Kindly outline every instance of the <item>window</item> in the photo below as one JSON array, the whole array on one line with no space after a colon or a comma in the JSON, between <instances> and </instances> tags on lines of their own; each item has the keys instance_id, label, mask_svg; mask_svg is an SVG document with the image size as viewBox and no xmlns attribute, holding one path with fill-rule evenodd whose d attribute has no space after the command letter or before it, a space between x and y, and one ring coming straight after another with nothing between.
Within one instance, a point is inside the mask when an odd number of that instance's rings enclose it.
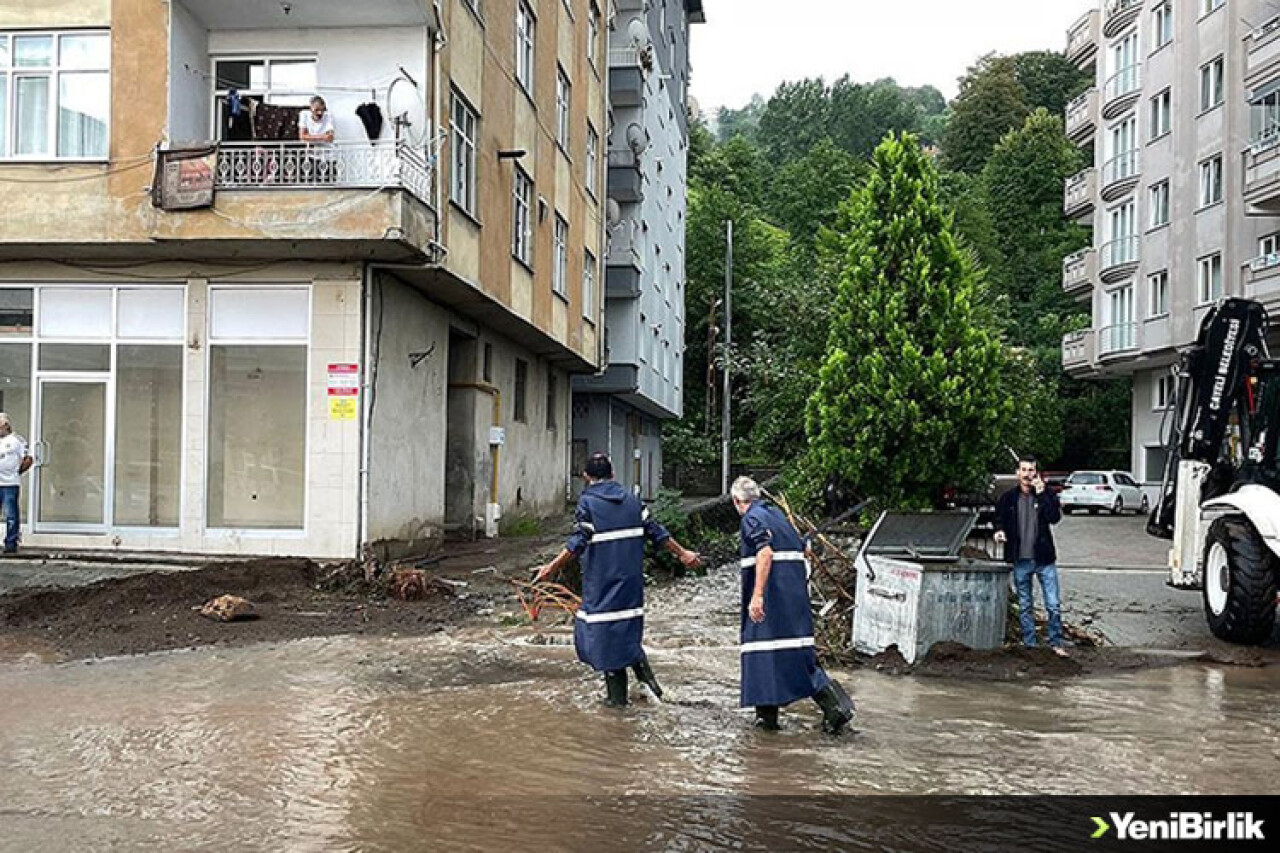
<instances>
[{"instance_id":1,"label":"window","mask_svg":"<svg viewBox=\"0 0 1280 853\"><path fill-rule=\"evenodd\" d=\"M1153 318L1168 315L1168 289L1169 277L1167 269L1148 275L1148 317Z\"/></svg>"},{"instance_id":2,"label":"window","mask_svg":"<svg viewBox=\"0 0 1280 853\"><path fill-rule=\"evenodd\" d=\"M110 101L110 35L96 32L0 34L0 157L32 158L101 159L108 157Z\"/></svg>"},{"instance_id":3,"label":"window","mask_svg":"<svg viewBox=\"0 0 1280 853\"><path fill-rule=\"evenodd\" d=\"M528 364L524 360L515 359L515 385L513 399L513 417L516 422L526 423L526 404L528 369Z\"/></svg>"},{"instance_id":4,"label":"window","mask_svg":"<svg viewBox=\"0 0 1280 853\"><path fill-rule=\"evenodd\" d=\"M1218 154L1200 163L1199 171L1200 179L1200 190L1199 201L1202 208L1222 201L1223 197L1222 169L1223 165L1222 155Z\"/></svg>"},{"instance_id":5,"label":"window","mask_svg":"<svg viewBox=\"0 0 1280 853\"><path fill-rule=\"evenodd\" d=\"M220 140L226 138L229 131L238 129L231 113L230 93L233 88L242 97L251 97L259 101L278 106L305 108L318 89L317 62L315 58L288 57L284 58L232 58L215 60L214 64L216 112L219 120L215 135Z\"/></svg>"},{"instance_id":6,"label":"window","mask_svg":"<svg viewBox=\"0 0 1280 853\"><path fill-rule=\"evenodd\" d=\"M563 69L558 68L556 86L556 139L562 150L568 151L570 142L571 88L571 84Z\"/></svg>"},{"instance_id":7,"label":"window","mask_svg":"<svg viewBox=\"0 0 1280 853\"><path fill-rule=\"evenodd\" d=\"M557 213L555 217L554 237L553 292L559 296L567 300L567 261L568 223Z\"/></svg>"},{"instance_id":8,"label":"window","mask_svg":"<svg viewBox=\"0 0 1280 853\"><path fill-rule=\"evenodd\" d=\"M1144 450L1144 469L1147 482L1158 483L1162 481L1168 457L1167 449L1162 446L1146 446Z\"/></svg>"},{"instance_id":9,"label":"window","mask_svg":"<svg viewBox=\"0 0 1280 853\"><path fill-rule=\"evenodd\" d=\"M556 374L548 368L546 380L546 429L554 431L557 427L558 386Z\"/></svg>"},{"instance_id":10,"label":"window","mask_svg":"<svg viewBox=\"0 0 1280 853\"><path fill-rule=\"evenodd\" d=\"M491 383L493 378L492 372L493 354L493 348L491 343L485 343L483 349L482 372L482 378L484 382Z\"/></svg>"},{"instance_id":11,"label":"window","mask_svg":"<svg viewBox=\"0 0 1280 853\"><path fill-rule=\"evenodd\" d=\"M597 192L597 177L599 162L599 135L593 126L588 122L586 149L586 189L594 197Z\"/></svg>"},{"instance_id":12,"label":"window","mask_svg":"<svg viewBox=\"0 0 1280 853\"><path fill-rule=\"evenodd\" d=\"M1171 129L1171 90L1167 89L1150 99L1150 107L1149 139L1154 140L1169 133Z\"/></svg>"},{"instance_id":13,"label":"window","mask_svg":"<svg viewBox=\"0 0 1280 853\"><path fill-rule=\"evenodd\" d=\"M533 184L527 174L518 166L514 167L513 193L512 255L527 266L532 264L531 206L533 193Z\"/></svg>"},{"instance_id":14,"label":"window","mask_svg":"<svg viewBox=\"0 0 1280 853\"><path fill-rule=\"evenodd\" d=\"M1173 6L1171 0L1167 0L1154 8L1153 13L1153 31L1155 42L1154 48L1157 49L1170 43L1173 39Z\"/></svg>"},{"instance_id":15,"label":"window","mask_svg":"<svg viewBox=\"0 0 1280 853\"><path fill-rule=\"evenodd\" d=\"M1156 411L1162 411L1173 407L1175 396L1175 376L1170 373L1162 373L1157 376L1152 388L1153 395L1152 408Z\"/></svg>"},{"instance_id":16,"label":"window","mask_svg":"<svg viewBox=\"0 0 1280 853\"><path fill-rule=\"evenodd\" d=\"M582 312L584 317L594 322L595 318L595 278L597 261L591 250L584 250L584 267L582 287Z\"/></svg>"},{"instance_id":17,"label":"window","mask_svg":"<svg viewBox=\"0 0 1280 853\"><path fill-rule=\"evenodd\" d=\"M476 160L478 119L476 114L459 94L454 92L452 96L451 125L451 199L466 212L474 216L476 212Z\"/></svg>"},{"instance_id":18,"label":"window","mask_svg":"<svg viewBox=\"0 0 1280 853\"><path fill-rule=\"evenodd\" d=\"M518 0L516 7L516 80L528 95L533 96L534 67L535 29L536 22L532 10L526 0Z\"/></svg>"},{"instance_id":19,"label":"window","mask_svg":"<svg viewBox=\"0 0 1280 853\"><path fill-rule=\"evenodd\" d=\"M1259 241L1259 258L1270 260L1280 257L1280 232L1276 232L1263 237Z\"/></svg>"},{"instance_id":20,"label":"window","mask_svg":"<svg viewBox=\"0 0 1280 853\"><path fill-rule=\"evenodd\" d=\"M1266 91L1260 96L1255 96L1250 102L1250 141L1260 147L1273 144L1280 135L1280 87L1276 87L1274 91Z\"/></svg>"},{"instance_id":21,"label":"window","mask_svg":"<svg viewBox=\"0 0 1280 853\"><path fill-rule=\"evenodd\" d=\"M1136 345L1136 325L1134 321L1133 285L1125 285L1109 292L1107 306L1110 320L1109 325L1103 329L1102 352L1108 353L1133 349Z\"/></svg>"},{"instance_id":22,"label":"window","mask_svg":"<svg viewBox=\"0 0 1280 853\"><path fill-rule=\"evenodd\" d=\"M1198 263L1197 290L1197 300L1200 305L1207 304L1216 300L1223 295L1222 267L1222 260L1220 252L1200 259Z\"/></svg>"},{"instance_id":23,"label":"window","mask_svg":"<svg viewBox=\"0 0 1280 853\"><path fill-rule=\"evenodd\" d=\"M1167 179L1149 188L1150 222L1150 227L1154 229L1168 224L1170 220L1170 185Z\"/></svg>"},{"instance_id":24,"label":"window","mask_svg":"<svg viewBox=\"0 0 1280 853\"><path fill-rule=\"evenodd\" d=\"M1200 108L1201 112L1209 110L1223 103L1224 89L1224 61L1221 56L1200 68Z\"/></svg>"},{"instance_id":25,"label":"window","mask_svg":"<svg viewBox=\"0 0 1280 853\"><path fill-rule=\"evenodd\" d=\"M1224 5L1225 0L1201 0L1201 17L1204 17Z\"/></svg>"},{"instance_id":26,"label":"window","mask_svg":"<svg viewBox=\"0 0 1280 853\"><path fill-rule=\"evenodd\" d=\"M587 57L592 66L598 68L598 46L600 39L601 18L599 9L594 0L590 0L587 21Z\"/></svg>"}]
</instances>

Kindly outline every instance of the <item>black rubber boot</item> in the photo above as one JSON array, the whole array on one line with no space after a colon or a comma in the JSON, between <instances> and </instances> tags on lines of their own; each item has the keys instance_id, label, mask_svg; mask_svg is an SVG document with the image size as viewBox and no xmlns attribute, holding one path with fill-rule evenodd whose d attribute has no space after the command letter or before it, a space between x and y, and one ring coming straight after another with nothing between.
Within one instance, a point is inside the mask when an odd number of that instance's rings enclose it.
<instances>
[{"instance_id":1,"label":"black rubber boot","mask_svg":"<svg viewBox=\"0 0 1280 853\"><path fill-rule=\"evenodd\" d=\"M633 664L632 669L638 681L646 685L656 698L660 700L663 698L663 691L657 680L655 675L646 655L643 655L637 662Z\"/></svg>"},{"instance_id":2,"label":"black rubber boot","mask_svg":"<svg viewBox=\"0 0 1280 853\"><path fill-rule=\"evenodd\" d=\"M853 719L855 711L854 703L840 684L832 680L821 690L813 696L814 701L818 704L823 713L823 730L830 734L837 734Z\"/></svg>"},{"instance_id":3,"label":"black rubber boot","mask_svg":"<svg viewBox=\"0 0 1280 853\"><path fill-rule=\"evenodd\" d=\"M628 684L627 671L623 669L605 673L606 695L606 705L613 707L625 707L628 703Z\"/></svg>"},{"instance_id":4,"label":"black rubber boot","mask_svg":"<svg viewBox=\"0 0 1280 853\"><path fill-rule=\"evenodd\" d=\"M755 706L755 727L765 731L776 731L780 730L779 719L779 706Z\"/></svg>"}]
</instances>

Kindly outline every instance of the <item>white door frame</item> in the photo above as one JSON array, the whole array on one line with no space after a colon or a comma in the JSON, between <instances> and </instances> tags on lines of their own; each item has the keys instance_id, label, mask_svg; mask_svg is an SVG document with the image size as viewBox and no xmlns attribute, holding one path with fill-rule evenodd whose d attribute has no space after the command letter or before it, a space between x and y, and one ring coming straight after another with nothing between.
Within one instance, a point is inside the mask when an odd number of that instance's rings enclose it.
<instances>
[{"instance_id":1,"label":"white door frame","mask_svg":"<svg viewBox=\"0 0 1280 853\"><path fill-rule=\"evenodd\" d=\"M114 486L115 414L114 372L36 372L32 414L34 451L36 460L33 470L32 488L31 527L33 533L106 533L112 524ZM44 390L46 384L68 384L99 385L104 388L103 507L102 523L45 522L41 521L41 489L44 465L48 460L46 445L43 439L43 414Z\"/></svg>"}]
</instances>

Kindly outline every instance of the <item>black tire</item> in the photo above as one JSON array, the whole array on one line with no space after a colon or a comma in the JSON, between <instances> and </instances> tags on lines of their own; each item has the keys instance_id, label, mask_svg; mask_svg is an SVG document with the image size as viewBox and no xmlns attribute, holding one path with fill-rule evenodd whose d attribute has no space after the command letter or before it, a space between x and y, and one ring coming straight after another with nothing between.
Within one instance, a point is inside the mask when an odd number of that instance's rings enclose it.
<instances>
[{"instance_id":1,"label":"black tire","mask_svg":"<svg viewBox=\"0 0 1280 853\"><path fill-rule=\"evenodd\" d=\"M1113 516L1118 516L1122 514L1124 510L1124 502L1122 496L1118 496L1112 506L1110 511Z\"/></svg>"},{"instance_id":2,"label":"black tire","mask_svg":"<svg viewBox=\"0 0 1280 853\"><path fill-rule=\"evenodd\" d=\"M1089 515L1093 516L1097 515L1099 510L1095 507L1090 507L1088 510Z\"/></svg>"},{"instance_id":3,"label":"black tire","mask_svg":"<svg viewBox=\"0 0 1280 853\"><path fill-rule=\"evenodd\" d=\"M1237 644L1256 645L1268 639L1275 625L1277 602L1277 561L1251 523L1243 517L1236 516L1217 519L1210 528L1205 547L1205 573L1203 595L1206 616L1212 633L1220 639ZM1224 572L1211 569L1211 555L1216 545L1225 549L1227 567ZM1217 593L1225 592L1225 600L1220 613L1216 613L1211 600L1211 584L1218 584Z\"/></svg>"},{"instance_id":4,"label":"black tire","mask_svg":"<svg viewBox=\"0 0 1280 853\"><path fill-rule=\"evenodd\" d=\"M1065 515L1072 515L1074 512L1074 507L1066 506L1062 508Z\"/></svg>"}]
</instances>

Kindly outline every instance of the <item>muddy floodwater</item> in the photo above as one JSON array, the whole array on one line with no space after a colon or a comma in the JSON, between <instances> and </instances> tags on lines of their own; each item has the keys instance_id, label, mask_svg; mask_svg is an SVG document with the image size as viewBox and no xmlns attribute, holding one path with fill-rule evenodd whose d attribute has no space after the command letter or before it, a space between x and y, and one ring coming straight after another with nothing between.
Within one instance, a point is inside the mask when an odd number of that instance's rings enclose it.
<instances>
[{"instance_id":1,"label":"muddy floodwater","mask_svg":"<svg viewBox=\"0 0 1280 853\"><path fill-rule=\"evenodd\" d=\"M788 709L781 734L756 733L738 708L733 577L667 586L650 597L649 653L672 701L659 705L633 684L633 706L623 713L600 706L601 684L575 663L563 629L471 626L425 638L330 638L61 664L48 663L37 648L4 647L0 656L0 850L222 850L605 849L603 840L646 849L734 848L735 828L768 797L805 794L814 811L791 807L776 836L753 839L760 847L829 849L819 810L852 802L831 795L910 793L1274 793L1280 790L1280 670L1191 664L1112 675L1047 681L993 682L889 676L866 670L838 673L859 703L858 733L834 740L820 733L812 705ZM889 823L910 823L907 807L895 804Z\"/></svg>"}]
</instances>

